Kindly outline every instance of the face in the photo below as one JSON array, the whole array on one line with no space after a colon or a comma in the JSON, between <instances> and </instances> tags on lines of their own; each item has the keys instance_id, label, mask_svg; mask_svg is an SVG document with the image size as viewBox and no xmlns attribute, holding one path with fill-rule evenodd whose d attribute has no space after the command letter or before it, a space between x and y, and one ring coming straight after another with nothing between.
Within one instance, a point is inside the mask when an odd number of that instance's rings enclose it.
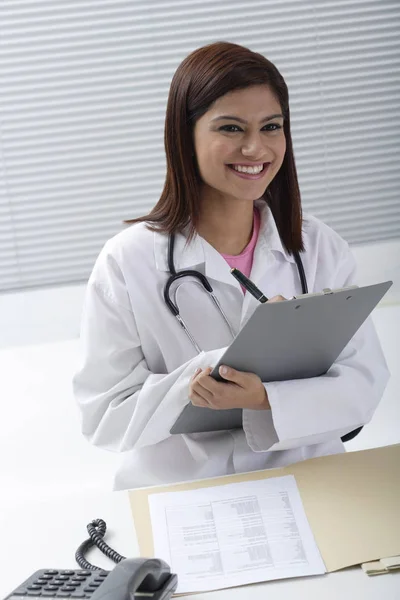
<instances>
[{"instance_id":1,"label":"face","mask_svg":"<svg viewBox=\"0 0 400 600\"><path fill-rule=\"evenodd\" d=\"M202 197L222 198L253 201L261 197L281 167L286 149L286 143L283 127L283 118L280 104L268 86L253 86L248 88L231 92L219 98L205 114L196 122L194 130L194 141L197 163L203 183Z\"/></svg>"}]
</instances>

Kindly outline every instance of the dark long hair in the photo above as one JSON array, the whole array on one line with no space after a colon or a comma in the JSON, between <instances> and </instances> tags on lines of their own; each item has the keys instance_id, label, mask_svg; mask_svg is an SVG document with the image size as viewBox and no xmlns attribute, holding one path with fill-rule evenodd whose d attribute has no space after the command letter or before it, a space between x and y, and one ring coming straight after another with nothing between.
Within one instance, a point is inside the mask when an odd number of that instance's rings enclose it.
<instances>
[{"instance_id":1,"label":"dark long hair","mask_svg":"<svg viewBox=\"0 0 400 600\"><path fill-rule=\"evenodd\" d=\"M195 122L206 112L217 99L231 91L255 85L268 85L279 101L284 119L284 130L286 141L286 153L281 167L263 195L273 214L283 244L289 253L303 250L301 201L291 137L288 91L285 81L275 66L263 56L237 44L225 42L218 42L197 49L185 58L176 71L171 82L166 113L164 140L167 165L166 179L160 199L148 215L126 221L126 223L147 222L150 229L170 233L180 232L189 224L189 240L195 233L199 217L201 180L196 165L193 132Z\"/></svg>"}]
</instances>

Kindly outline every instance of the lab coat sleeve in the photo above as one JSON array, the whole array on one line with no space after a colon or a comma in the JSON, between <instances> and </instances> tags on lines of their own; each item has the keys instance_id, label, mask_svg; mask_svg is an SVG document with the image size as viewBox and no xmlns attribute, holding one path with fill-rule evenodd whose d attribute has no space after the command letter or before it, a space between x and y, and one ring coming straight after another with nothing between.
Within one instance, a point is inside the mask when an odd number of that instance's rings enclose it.
<instances>
[{"instance_id":1,"label":"lab coat sleeve","mask_svg":"<svg viewBox=\"0 0 400 600\"><path fill-rule=\"evenodd\" d=\"M170 373L164 374L151 373L144 358L134 317L120 273L114 266L114 273L107 272L108 281L98 281L95 276L89 280L83 311L81 333L81 345L82 363L73 380L74 395L81 411L83 433L91 443L108 450L120 452L155 444L170 436L170 429L189 400L188 395L190 379L197 367L203 368L215 364L225 349L203 352Z\"/></svg>"},{"instance_id":2,"label":"lab coat sleeve","mask_svg":"<svg viewBox=\"0 0 400 600\"><path fill-rule=\"evenodd\" d=\"M372 417L387 384L389 374L381 346L370 316L355 335L326 374L315 378L274 382L264 384L268 395L271 411L243 410L243 425L247 441L253 451L278 451L337 440L345 434L369 422ZM332 289L344 287L354 284L356 268L352 254L348 246L339 263Z\"/></svg>"}]
</instances>

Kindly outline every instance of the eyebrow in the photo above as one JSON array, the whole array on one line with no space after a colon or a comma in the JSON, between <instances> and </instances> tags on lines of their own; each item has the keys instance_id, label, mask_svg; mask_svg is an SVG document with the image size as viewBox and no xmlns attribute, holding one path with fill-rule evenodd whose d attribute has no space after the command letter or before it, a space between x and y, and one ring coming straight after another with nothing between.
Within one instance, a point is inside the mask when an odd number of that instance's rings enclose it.
<instances>
[{"instance_id":1,"label":"eyebrow","mask_svg":"<svg viewBox=\"0 0 400 600\"><path fill-rule=\"evenodd\" d=\"M224 120L233 120L243 124L247 124L248 122L242 118L231 115L224 115L216 117L211 121ZM275 118L284 118L282 114L278 113L266 117L262 119L261 119L260 123L262 123L266 122Z\"/></svg>"}]
</instances>

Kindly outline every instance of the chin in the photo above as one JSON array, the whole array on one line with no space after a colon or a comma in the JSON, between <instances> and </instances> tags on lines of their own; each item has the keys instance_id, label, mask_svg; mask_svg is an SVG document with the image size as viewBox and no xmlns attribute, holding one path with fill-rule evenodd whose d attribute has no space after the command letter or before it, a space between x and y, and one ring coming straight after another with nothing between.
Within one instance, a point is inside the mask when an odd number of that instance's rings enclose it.
<instances>
[{"instance_id":1,"label":"chin","mask_svg":"<svg viewBox=\"0 0 400 600\"><path fill-rule=\"evenodd\" d=\"M239 191L232 192L230 195L241 201L255 201L259 199L265 194L266 188L264 186L258 190L248 190L248 192L243 192L243 190Z\"/></svg>"}]
</instances>

